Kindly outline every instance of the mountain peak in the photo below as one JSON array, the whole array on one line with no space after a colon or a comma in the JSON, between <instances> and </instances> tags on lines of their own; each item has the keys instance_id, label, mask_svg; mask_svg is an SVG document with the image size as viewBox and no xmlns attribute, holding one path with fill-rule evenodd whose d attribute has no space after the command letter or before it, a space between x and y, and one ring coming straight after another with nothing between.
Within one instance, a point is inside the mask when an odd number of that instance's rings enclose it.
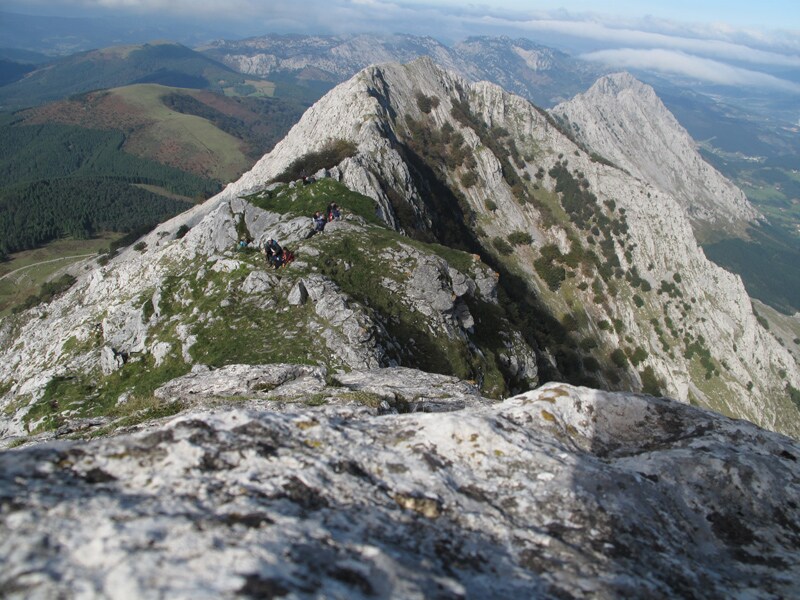
<instances>
[{"instance_id":1,"label":"mountain peak","mask_svg":"<svg viewBox=\"0 0 800 600\"><path fill-rule=\"evenodd\" d=\"M582 144L640 179L650 182L676 198L684 208L699 239L704 241L715 235L745 235L746 228L760 217L742 192L701 157L694 141L661 101L652 87L641 82L626 71L602 77L586 92L556 106L551 112L560 118Z\"/></svg>"}]
</instances>

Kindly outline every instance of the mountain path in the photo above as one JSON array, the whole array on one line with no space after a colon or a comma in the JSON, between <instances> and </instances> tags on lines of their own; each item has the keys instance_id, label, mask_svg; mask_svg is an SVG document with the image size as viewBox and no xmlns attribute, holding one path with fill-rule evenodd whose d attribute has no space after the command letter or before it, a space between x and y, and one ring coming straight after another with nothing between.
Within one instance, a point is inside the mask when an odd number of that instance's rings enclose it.
<instances>
[{"instance_id":1,"label":"mountain path","mask_svg":"<svg viewBox=\"0 0 800 600\"><path fill-rule=\"evenodd\" d=\"M65 260L72 259L77 259L90 257L95 255L97 253L91 253L87 254L78 255L62 257L42 261L21 267L10 272L0 276L0 280L2 280L21 271L34 267L41 265Z\"/></svg>"}]
</instances>

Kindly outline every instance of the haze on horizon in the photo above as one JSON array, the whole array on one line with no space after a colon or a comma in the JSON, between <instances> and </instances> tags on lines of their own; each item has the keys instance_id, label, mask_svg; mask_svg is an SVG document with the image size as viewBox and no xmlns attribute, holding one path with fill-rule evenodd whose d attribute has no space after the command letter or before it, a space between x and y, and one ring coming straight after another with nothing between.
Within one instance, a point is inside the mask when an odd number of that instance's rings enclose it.
<instances>
[{"instance_id":1,"label":"haze on horizon","mask_svg":"<svg viewBox=\"0 0 800 600\"><path fill-rule=\"evenodd\" d=\"M266 4L257 0L25 0L9 0L3 10L25 14L79 17L101 17L123 20L135 15L141 24L157 25L168 37L195 44L215 38L237 39L270 33L329 34L362 33L406 33L431 36L449 45L475 35L502 35L524 37L600 63L611 68L644 70L716 85L765 89L800 95L800 5L787 0L756 4L742 0L696 2L687 0L674 0L669 2L622 0L612 8L597 10L597 4L588 0L540 0L534 4L521 0L502 0L488 4L465 4L449 0L275 0Z\"/></svg>"}]
</instances>

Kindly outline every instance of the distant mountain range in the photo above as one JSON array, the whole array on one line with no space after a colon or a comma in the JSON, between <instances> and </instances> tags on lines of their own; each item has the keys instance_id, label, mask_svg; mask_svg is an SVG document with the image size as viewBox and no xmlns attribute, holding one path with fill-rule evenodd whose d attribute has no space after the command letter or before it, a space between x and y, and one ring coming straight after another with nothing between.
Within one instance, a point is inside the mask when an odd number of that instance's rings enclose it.
<instances>
[{"instance_id":1,"label":"distant mountain range","mask_svg":"<svg viewBox=\"0 0 800 600\"><path fill-rule=\"evenodd\" d=\"M242 73L267 77L282 71L299 71L311 68L337 82L345 80L368 65L385 62L407 62L421 56L429 56L438 64L471 80L489 80L529 99L539 106L549 107L589 87L604 71L594 65L524 39L513 39L506 37L472 37L450 48L432 38L407 35L362 35L335 36L268 35L237 41L218 41L198 49Z\"/></svg>"}]
</instances>

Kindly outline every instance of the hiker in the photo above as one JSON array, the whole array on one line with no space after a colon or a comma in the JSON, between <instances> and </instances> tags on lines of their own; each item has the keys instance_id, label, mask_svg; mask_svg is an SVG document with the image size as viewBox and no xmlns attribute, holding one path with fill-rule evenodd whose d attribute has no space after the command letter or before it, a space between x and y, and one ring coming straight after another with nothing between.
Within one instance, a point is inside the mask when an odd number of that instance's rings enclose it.
<instances>
[{"instance_id":1,"label":"hiker","mask_svg":"<svg viewBox=\"0 0 800 600\"><path fill-rule=\"evenodd\" d=\"M282 262L283 250L278 242L271 238L265 243L262 253L263 252L268 262L275 268L281 267Z\"/></svg>"},{"instance_id":2,"label":"hiker","mask_svg":"<svg viewBox=\"0 0 800 600\"><path fill-rule=\"evenodd\" d=\"M282 252L281 259L281 267L288 265L289 263L293 261L295 257L293 252L285 248L284 248Z\"/></svg>"},{"instance_id":3,"label":"hiker","mask_svg":"<svg viewBox=\"0 0 800 600\"><path fill-rule=\"evenodd\" d=\"M335 202L331 202L327 208L327 221L339 220L341 216L340 210L338 206Z\"/></svg>"},{"instance_id":4,"label":"hiker","mask_svg":"<svg viewBox=\"0 0 800 600\"><path fill-rule=\"evenodd\" d=\"M323 232L326 222L325 218L321 214L319 211L316 211L312 217L314 225L315 232Z\"/></svg>"}]
</instances>

